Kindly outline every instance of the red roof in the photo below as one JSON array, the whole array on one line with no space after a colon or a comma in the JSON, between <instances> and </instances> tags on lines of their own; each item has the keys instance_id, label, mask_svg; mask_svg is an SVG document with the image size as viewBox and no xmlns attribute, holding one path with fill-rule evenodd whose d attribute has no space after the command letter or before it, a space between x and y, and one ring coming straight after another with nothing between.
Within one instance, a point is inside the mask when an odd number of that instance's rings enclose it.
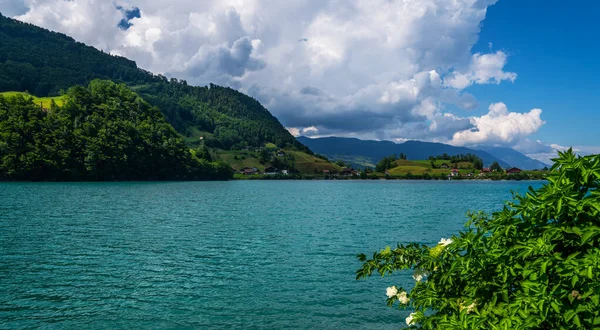
<instances>
[{"instance_id":1,"label":"red roof","mask_svg":"<svg viewBox=\"0 0 600 330\"><path fill-rule=\"evenodd\" d=\"M510 174L513 173L520 173L522 170L518 168L514 167L512 168L511 168L507 170L506 169L506 173Z\"/></svg>"}]
</instances>

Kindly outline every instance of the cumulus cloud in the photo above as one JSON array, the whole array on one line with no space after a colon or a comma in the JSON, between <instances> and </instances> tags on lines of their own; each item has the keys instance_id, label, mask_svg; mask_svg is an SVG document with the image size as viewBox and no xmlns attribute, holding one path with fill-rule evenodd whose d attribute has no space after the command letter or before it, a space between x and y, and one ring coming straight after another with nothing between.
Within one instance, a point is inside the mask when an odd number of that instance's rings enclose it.
<instances>
[{"instance_id":1,"label":"cumulus cloud","mask_svg":"<svg viewBox=\"0 0 600 330\"><path fill-rule=\"evenodd\" d=\"M512 145L522 139L538 131L545 123L541 118L542 109L533 109L528 112L524 113L509 112L505 104L500 102L490 105L488 114L478 117L471 117L470 120L474 128L457 132L453 136L449 143L456 145L498 144L507 145Z\"/></svg>"},{"instance_id":2,"label":"cumulus cloud","mask_svg":"<svg viewBox=\"0 0 600 330\"><path fill-rule=\"evenodd\" d=\"M229 48L227 44L215 46L205 45L201 46L197 53L193 55L191 59L183 64L182 68L178 71L173 72L178 76L186 78L210 77L214 79L223 76L233 78L242 77L246 72L260 70L266 65L264 61L259 58L252 56L255 51L255 46L260 42L251 40L247 37L242 37L234 42Z\"/></svg>"},{"instance_id":3,"label":"cumulus cloud","mask_svg":"<svg viewBox=\"0 0 600 330\"><path fill-rule=\"evenodd\" d=\"M518 74L511 72L505 72L503 69L507 61L507 55L501 51L489 54L483 54L477 53L472 56L471 62L468 67L466 72L455 71L444 82L449 86L461 90L474 84L488 84L493 83L498 84L505 80L512 82L516 80Z\"/></svg>"},{"instance_id":4,"label":"cumulus cloud","mask_svg":"<svg viewBox=\"0 0 600 330\"><path fill-rule=\"evenodd\" d=\"M294 134L352 136L394 140L421 139L450 142L462 145L473 143L515 143L538 129L543 123L540 109L522 114L510 113L499 104L492 105L489 113L480 117L459 115L463 111L478 108L477 100L464 89L475 84L495 84L515 81L518 74L504 70L509 57L502 51L472 54L471 49L476 42L487 10L497 0L429 0L411 1L389 0L354 0L343 2L294 0L275 2L263 0L209 0L199 3L193 0L120 0L110 1L88 0L23 0L27 9L18 19L71 35L76 39L113 53L134 59L142 69L186 80L191 84L203 85L212 82L234 87L258 99ZM11 2L16 9L17 0L0 0Z\"/></svg>"}]
</instances>

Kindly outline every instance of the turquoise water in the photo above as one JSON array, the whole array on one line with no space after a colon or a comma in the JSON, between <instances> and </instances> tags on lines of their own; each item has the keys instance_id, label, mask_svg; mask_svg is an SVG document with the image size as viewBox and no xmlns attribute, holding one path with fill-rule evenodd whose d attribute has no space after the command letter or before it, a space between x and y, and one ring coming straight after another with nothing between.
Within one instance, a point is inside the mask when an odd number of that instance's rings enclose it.
<instances>
[{"instance_id":1,"label":"turquoise water","mask_svg":"<svg viewBox=\"0 0 600 330\"><path fill-rule=\"evenodd\" d=\"M359 253L370 253L390 244L414 241L433 244L462 228L466 210L498 210L513 190L524 191L528 185L541 186L538 182L491 182L357 181L328 182L318 181L235 181L229 182L161 183L1 183L0 189L0 328L190 328L397 329L402 326L406 312L386 307L385 287L395 284L410 286L410 274L356 281L354 271L361 266L354 256Z\"/></svg>"}]
</instances>

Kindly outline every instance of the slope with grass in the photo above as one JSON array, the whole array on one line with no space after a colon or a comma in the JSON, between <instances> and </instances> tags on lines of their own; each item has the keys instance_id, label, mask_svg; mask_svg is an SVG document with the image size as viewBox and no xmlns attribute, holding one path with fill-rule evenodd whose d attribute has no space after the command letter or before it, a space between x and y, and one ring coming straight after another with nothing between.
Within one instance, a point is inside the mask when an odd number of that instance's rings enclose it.
<instances>
[{"instance_id":1,"label":"slope with grass","mask_svg":"<svg viewBox=\"0 0 600 330\"><path fill-rule=\"evenodd\" d=\"M324 170L335 171L339 172L343 169L339 166L323 159L314 156L301 151L285 150L285 155L280 157L276 155L275 151L267 145L265 148L269 154L266 158L262 156L260 151L246 150L215 150L213 153L221 160L229 164L234 169L238 171L244 168L252 168L256 167L261 173L267 167L272 166L281 170L286 169L293 173L308 174L321 174Z\"/></svg>"},{"instance_id":2,"label":"slope with grass","mask_svg":"<svg viewBox=\"0 0 600 330\"><path fill-rule=\"evenodd\" d=\"M37 97L25 92L18 92L10 91L8 92L0 92L0 96L1 95L5 97L21 96L27 99L31 99L34 104L39 105L42 109L46 109L46 110L50 109L53 100L57 106L62 106L64 102L64 96L48 97Z\"/></svg>"}]
</instances>

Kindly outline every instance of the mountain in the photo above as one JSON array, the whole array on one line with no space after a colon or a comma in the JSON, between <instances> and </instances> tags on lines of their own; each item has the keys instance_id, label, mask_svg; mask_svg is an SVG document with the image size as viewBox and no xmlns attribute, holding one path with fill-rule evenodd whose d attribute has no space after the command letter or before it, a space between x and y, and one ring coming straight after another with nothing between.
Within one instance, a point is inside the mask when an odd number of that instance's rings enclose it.
<instances>
[{"instance_id":1,"label":"mountain","mask_svg":"<svg viewBox=\"0 0 600 330\"><path fill-rule=\"evenodd\" d=\"M527 170L542 169L545 167L549 167L549 165L537 160L531 158L511 148L502 147L486 146L478 146L476 149L485 151L504 161L512 166L517 167L521 169Z\"/></svg>"},{"instance_id":2,"label":"mountain","mask_svg":"<svg viewBox=\"0 0 600 330\"><path fill-rule=\"evenodd\" d=\"M297 138L300 142L312 150L316 153L324 155L331 159L342 160L353 166L362 167L373 167L383 158L395 154L399 155L401 153L405 154L409 160L417 160L428 159L429 156L443 155L445 153L449 155L455 155L471 153L476 155L483 159L485 167L496 161L503 167L510 167L510 164L497 157L496 157L485 151L453 146L440 143L436 143L416 141L409 141L399 144L389 141L382 141L362 140L354 138L343 138L335 137L317 138L313 139L301 136Z\"/></svg>"},{"instance_id":3,"label":"mountain","mask_svg":"<svg viewBox=\"0 0 600 330\"><path fill-rule=\"evenodd\" d=\"M184 80L171 79L139 69L135 62L122 57L111 55L76 41L68 36L5 17L0 14L0 92L10 91L23 92L27 91L37 97L56 96L74 85L86 85L94 79L104 79L125 84L164 114L168 122L181 134L185 136L188 146L198 146L201 136L206 146L222 149L242 149L246 147L259 147L267 143L272 143L281 148L288 148L310 152L293 137L274 116L256 100L230 88L213 85L202 87L190 86Z\"/></svg>"}]
</instances>

